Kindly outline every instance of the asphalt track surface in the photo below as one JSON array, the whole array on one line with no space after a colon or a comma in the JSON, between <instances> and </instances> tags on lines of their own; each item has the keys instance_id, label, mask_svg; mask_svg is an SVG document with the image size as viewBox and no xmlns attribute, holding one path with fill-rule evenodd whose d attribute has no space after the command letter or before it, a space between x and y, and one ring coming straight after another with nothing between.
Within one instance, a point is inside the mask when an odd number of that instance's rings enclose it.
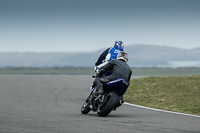
<instances>
[{"instance_id":1,"label":"asphalt track surface","mask_svg":"<svg viewBox=\"0 0 200 133\"><path fill-rule=\"evenodd\" d=\"M93 79L89 76L72 76L68 75L64 76L56 76L18 75L0 75L0 133L117 133L121 132L126 133L200 133L200 118L196 117L180 115L144 109L127 105L123 105L115 111L111 112L107 117L99 117L95 112L91 112L85 115L81 114L80 110L82 105L89 93L89 87L91 86Z\"/></svg>"}]
</instances>

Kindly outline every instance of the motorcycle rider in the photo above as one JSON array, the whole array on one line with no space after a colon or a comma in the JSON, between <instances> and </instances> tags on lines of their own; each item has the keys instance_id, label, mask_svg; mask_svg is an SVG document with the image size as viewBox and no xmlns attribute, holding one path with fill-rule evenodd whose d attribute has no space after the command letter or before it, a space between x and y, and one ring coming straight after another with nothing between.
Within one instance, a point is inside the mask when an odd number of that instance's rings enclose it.
<instances>
[{"instance_id":1,"label":"motorcycle rider","mask_svg":"<svg viewBox=\"0 0 200 133\"><path fill-rule=\"evenodd\" d=\"M105 62L109 60L116 59L119 52L124 51L124 45L122 41L115 41L115 43L113 47L111 47L107 48L104 52L102 52L97 61L95 64L95 66L97 66L101 64L103 62Z\"/></svg>"},{"instance_id":2,"label":"motorcycle rider","mask_svg":"<svg viewBox=\"0 0 200 133\"><path fill-rule=\"evenodd\" d=\"M103 94L104 90L103 91L103 86L109 82L117 79L118 78L124 79L125 80L129 82L132 74L132 70L130 66L127 64L128 60L128 56L126 52L121 52L117 55L117 59L114 59L110 61L100 69L95 80L95 85L96 83L97 89L99 94ZM105 76L101 76L107 72L107 71L111 71L112 73L111 75Z\"/></svg>"}]
</instances>

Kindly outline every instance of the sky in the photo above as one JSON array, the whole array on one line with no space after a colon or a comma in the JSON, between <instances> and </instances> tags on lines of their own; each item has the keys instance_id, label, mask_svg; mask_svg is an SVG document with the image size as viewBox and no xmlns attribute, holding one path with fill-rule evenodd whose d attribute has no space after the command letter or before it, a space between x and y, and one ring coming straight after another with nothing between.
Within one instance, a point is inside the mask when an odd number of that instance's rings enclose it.
<instances>
[{"instance_id":1,"label":"sky","mask_svg":"<svg viewBox=\"0 0 200 133\"><path fill-rule=\"evenodd\" d=\"M122 40L125 46L136 44L143 44L175 47L189 49L200 47L200 0L0 0L0 52L81 52L89 52L113 46L116 40Z\"/></svg>"}]
</instances>

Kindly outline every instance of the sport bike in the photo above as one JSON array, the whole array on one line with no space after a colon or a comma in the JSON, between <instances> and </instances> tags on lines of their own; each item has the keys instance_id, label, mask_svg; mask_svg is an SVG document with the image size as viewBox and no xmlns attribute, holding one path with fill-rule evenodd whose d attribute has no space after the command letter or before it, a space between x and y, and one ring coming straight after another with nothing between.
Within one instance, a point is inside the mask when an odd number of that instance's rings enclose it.
<instances>
[{"instance_id":1,"label":"sport bike","mask_svg":"<svg viewBox=\"0 0 200 133\"><path fill-rule=\"evenodd\" d=\"M98 115L102 117L106 117L112 110L115 111L116 109L117 108L122 105L124 101L123 100L123 96L125 93L129 85L129 82L124 80L125 79L119 79L109 82L105 85L104 86L104 92L103 94L99 94L96 86L92 87L89 95L85 102L83 104L81 110L82 114L86 114L90 112L91 110L95 112L97 112ZM94 78L96 77L94 76L93 76Z\"/></svg>"}]
</instances>

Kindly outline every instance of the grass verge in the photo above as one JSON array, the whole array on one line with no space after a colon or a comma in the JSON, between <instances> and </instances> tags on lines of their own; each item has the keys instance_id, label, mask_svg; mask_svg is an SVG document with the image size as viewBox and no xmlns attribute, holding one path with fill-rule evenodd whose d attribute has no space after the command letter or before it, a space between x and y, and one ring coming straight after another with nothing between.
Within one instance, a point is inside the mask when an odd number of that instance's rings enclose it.
<instances>
[{"instance_id":1,"label":"grass verge","mask_svg":"<svg viewBox=\"0 0 200 133\"><path fill-rule=\"evenodd\" d=\"M124 96L124 101L135 104L154 108L184 113L196 115L200 115L200 76L186 76L182 77L151 77L136 79L131 79L129 88Z\"/></svg>"},{"instance_id":2,"label":"grass verge","mask_svg":"<svg viewBox=\"0 0 200 133\"><path fill-rule=\"evenodd\" d=\"M21 67L0 67L0 74L17 74L36 75L92 75L94 74L94 70L93 67L53 67L47 68ZM133 75L136 76L184 76L195 75L199 75L200 69L200 67L194 68L193 67L189 68L156 68L154 67L150 68L146 67L148 68L132 68L133 70Z\"/></svg>"}]
</instances>

